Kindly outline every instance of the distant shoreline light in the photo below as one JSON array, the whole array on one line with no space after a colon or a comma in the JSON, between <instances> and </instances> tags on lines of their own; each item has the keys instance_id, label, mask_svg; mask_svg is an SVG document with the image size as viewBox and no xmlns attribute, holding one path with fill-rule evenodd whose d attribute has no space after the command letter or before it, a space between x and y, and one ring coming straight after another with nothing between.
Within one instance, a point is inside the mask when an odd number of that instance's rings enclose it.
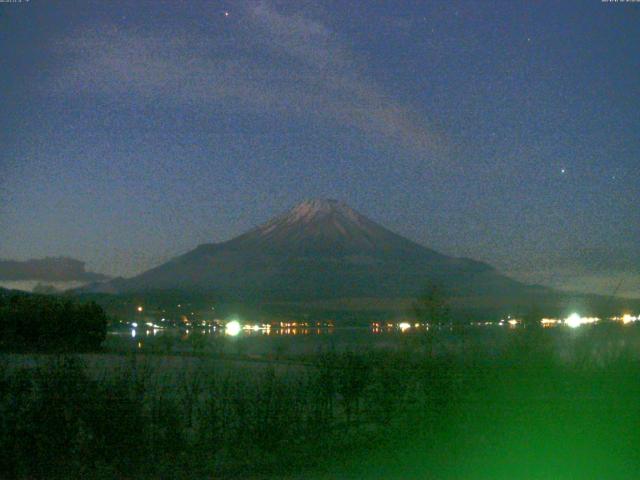
<instances>
[{"instance_id":1,"label":"distant shoreline light","mask_svg":"<svg viewBox=\"0 0 640 480\"><path fill-rule=\"evenodd\" d=\"M232 336L236 336L241 332L242 328L242 327L238 321L234 320L232 320L225 325L225 333L228 335Z\"/></svg>"}]
</instances>

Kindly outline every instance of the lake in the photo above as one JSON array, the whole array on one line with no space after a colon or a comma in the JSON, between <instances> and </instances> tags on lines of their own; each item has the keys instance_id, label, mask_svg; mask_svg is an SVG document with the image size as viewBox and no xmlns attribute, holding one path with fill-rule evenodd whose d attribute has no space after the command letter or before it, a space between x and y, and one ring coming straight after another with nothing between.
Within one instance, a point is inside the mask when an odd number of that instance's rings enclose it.
<instances>
[{"instance_id":1,"label":"lake","mask_svg":"<svg viewBox=\"0 0 640 480\"><path fill-rule=\"evenodd\" d=\"M403 331L395 327L289 327L265 329L242 329L235 335L230 335L222 328L192 329L157 329L151 328L119 329L110 331L104 345L107 351L117 353L136 351L140 353L215 355L240 356L261 359L299 359L324 351L341 351L392 350L411 349L417 353L428 351L431 356L472 356L478 354L485 356L496 356L508 351L525 355L530 348L545 349L548 354L564 361L587 358L591 361L604 362L623 355L638 359L640 350L640 328L635 325L622 325L608 323L599 325L587 325L574 329L563 327L528 330L522 327L512 328L508 326L462 326L434 328L428 331L412 326Z\"/></svg>"}]
</instances>

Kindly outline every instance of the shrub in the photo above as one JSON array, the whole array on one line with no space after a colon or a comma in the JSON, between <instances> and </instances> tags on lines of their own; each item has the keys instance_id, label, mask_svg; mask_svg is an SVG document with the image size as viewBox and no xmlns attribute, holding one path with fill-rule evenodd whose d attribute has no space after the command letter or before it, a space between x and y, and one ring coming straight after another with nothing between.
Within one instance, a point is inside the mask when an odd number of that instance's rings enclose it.
<instances>
[{"instance_id":1,"label":"shrub","mask_svg":"<svg viewBox=\"0 0 640 480\"><path fill-rule=\"evenodd\" d=\"M107 317L102 308L94 303L80 304L64 298L35 295L14 295L6 299L0 300L0 346L6 350L86 351L97 350L106 337Z\"/></svg>"}]
</instances>

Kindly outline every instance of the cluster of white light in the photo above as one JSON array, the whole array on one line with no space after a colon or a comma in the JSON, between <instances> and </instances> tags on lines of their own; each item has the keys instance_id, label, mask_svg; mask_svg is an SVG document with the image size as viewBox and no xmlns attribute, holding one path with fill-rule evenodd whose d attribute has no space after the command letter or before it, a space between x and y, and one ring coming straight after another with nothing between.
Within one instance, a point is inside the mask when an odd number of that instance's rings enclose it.
<instances>
[{"instance_id":1,"label":"cluster of white light","mask_svg":"<svg viewBox=\"0 0 640 480\"><path fill-rule=\"evenodd\" d=\"M563 323L571 328L576 328L582 325L588 324L592 324L601 320L597 317L583 317L576 313L574 313L565 319Z\"/></svg>"},{"instance_id":2,"label":"cluster of white light","mask_svg":"<svg viewBox=\"0 0 640 480\"><path fill-rule=\"evenodd\" d=\"M583 325L590 324L598 323L601 319L597 317L584 317L577 313L573 313L564 319L547 318L543 318L539 321L543 327L553 327L559 325L565 325L571 328L576 328Z\"/></svg>"},{"instance_id":3,"label":"cluster of white light","mask_svg":"<svg viewBox=\"0 0 640 480\"><path fill-rule=\"evenodd\" d=\"M257 324L251 325L248 324L243 326L243 329L247 331L251 331L255 332L262 331L270 330L272 325L268 324L264 324L260 325Z\"/></svg>"},{"instance_id":4,"label":"cluster of white light","mask_svg":"<svg viewBox=\"0 0 640 480\"><path fill-rule=\"evenodd\" d=\"M624 314L623 316L619 317L615 317L611 318L612 321L616 321L621 322L626 325L627 324L635 322L640 320L640 314L639 316L635 316L630 314Z\"/></svg>"},{"instance_id":5,"label":"cluster of white light","mask_svg":"<svg viewBox=\"0 0 640 480\"><path fill-rule=\"evenodd\" d=\"M507 323L511 328L515 328L518 325L522 323L522 319L514 318L510 315L509 314L506 318L502 318L498 323L499 326L503 326ZM490 322L485 322L485 325L490 324L492 323Z\"/></svg>"},{"instance_id":6,"label":"cluster of white light","mask_svg":"<svg viewBox=\"0 0 640 480\"><path fill-rule=\"evenodd\" d=\"M562 320L550 318L542 318L540 322L543 327L550 327L555 326L562 323Z\"/></svg>"},{"instance_id":7,"label":"cluster of white light","mask_svg":"<svg viewBox=\"0 0 640 480\"><path fill-rule=\"evenodd\" d=\"M236 336L241 332L242 328L241 324L237 321L233 320L226 323L225 328L225 333L228 335L232 336Z\"/></svg>"},{"instance_id":8,"label":"cluster of white light","mask_svg":"<svg viewBox=\"0 0 640 480\"><path fill-rule=\"evenodd\" d=\"M403 332L404 332L411 328L411 324L407 322L402 322L398 324L398 328Z\"/></svg>"}]
</instances>

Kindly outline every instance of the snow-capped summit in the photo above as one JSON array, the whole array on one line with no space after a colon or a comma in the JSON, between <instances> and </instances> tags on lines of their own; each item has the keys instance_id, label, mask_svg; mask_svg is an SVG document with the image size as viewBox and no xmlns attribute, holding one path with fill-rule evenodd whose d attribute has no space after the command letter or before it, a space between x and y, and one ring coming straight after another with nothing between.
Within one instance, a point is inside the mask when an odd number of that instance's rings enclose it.
<instances>
[{"instance_id":1,"label":"snow-capped summit","mask_svg":"<svg viewBox=\"0 0 640 480\"><path fill-rule=\"evenodd\" d=\"M273 230L273 226L278 226L300 224L304 224L308 225L324 219L328 217L341 218L350 222L361 223L365 223L367 219L344 203L337 200L329 199L310 199L302 202L292 208L283 214L275 217L256 229L260 231Z\"/></svg>"},{"instance_id":2,"label":"snow-capped summit","mask_svg":"<svg viewBox=\"0 0 640 480\"><path fill-rule=\"evenodd\" d=\"M394 251L398 253L407 249L414 249L419 246L390 231L356 211L343 202L331 199L311 199L302 202L283 214L231 241L244 246L259 245L268 250L283 249L290 253L302 251L306 252L351 253L357 254Z\"/></svg>"},{"instance_id":3,"label":"snow-capped summit","mask_svg":"<svg viewBox=\"0 0 640 480\"><path fill-rule=\"evenodd\" d=\"M258 228L264 232L266 230L272 230L275 225L282 224L292 225L298 223L303 223L308 224L328 215L339 215L356 222L363 217L344 203L333 199L308 199L297 205L282 215L275 218Z\"/></svg>"},{"instance_id":4,"label":"snow-capped summit","mask_svg":"<svg viewBox=\"0 0 640 480\"><path fill-rule=\"evenodd\" d=\"M332 214L340 214L354 221L358 221L362 216L343 202L333 199L310 199L304 201L293 208L286 214L290 221L303 221L308 222L320 216Z\"/></svg>"}]
</instances>

